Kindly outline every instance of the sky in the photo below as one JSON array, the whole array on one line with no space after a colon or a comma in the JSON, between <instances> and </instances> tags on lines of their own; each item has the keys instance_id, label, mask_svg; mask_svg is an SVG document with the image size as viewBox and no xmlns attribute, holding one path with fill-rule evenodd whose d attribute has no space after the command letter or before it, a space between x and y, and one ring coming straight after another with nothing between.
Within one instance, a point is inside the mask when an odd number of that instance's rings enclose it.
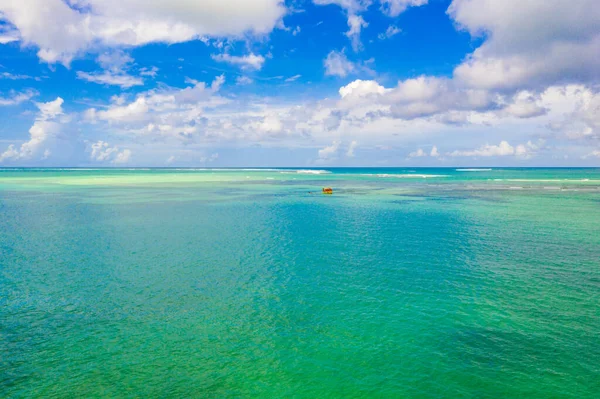
<instances>
[{"instance_id":1,"label":"sky","mask_svg":"<svg viewBox=\"0 0 600 399\"><path fill-rule=\"evenodd\" d=\"M162 167L285 166L323 167L328 166L600 166L600 8L597 0L99 0L0 0L0 166Z\"/></svg>"}]
</instances>

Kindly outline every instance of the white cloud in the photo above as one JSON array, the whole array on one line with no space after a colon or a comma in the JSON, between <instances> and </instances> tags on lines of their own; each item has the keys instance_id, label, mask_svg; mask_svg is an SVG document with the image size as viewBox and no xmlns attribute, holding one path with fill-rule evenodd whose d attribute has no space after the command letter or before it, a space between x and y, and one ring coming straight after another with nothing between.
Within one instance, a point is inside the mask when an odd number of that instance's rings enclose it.
<instances>
[{"instance_id":1,"label":"white cloud","mask_svg":"<svg viewBox=\"0 0 600 399\"><path fill-rule=\"evenodd\" d=\"M383 40L388 39L394 36L402 31L401 29L394 25L389 25L385 32L380 33L378 36L379 40Z\"/></svg>"},{"instance_id":2,"label":"white cloud","mask_svg":"<svg viewBox=\"0 0 600 399\"><path fill-rule=\"evenodd\" d=\"M298 74L293 76L292 76L286 79L285 78L285 82L293 82L300 78L303 75Z\"/></svg>"},{"instance_id":3,"label":"white cloud","mask_svg":"<svg viewBox=\"0 0 600 399\"><path fill-rule=\"evenodd\" d=\"M156 77L159 70L159 68L153 66L150 68L145 68L147 67L140 68L139 74L141 75L139 76L148 76L154 78Z\"/></svg>"},{"instance_id":4,"label":"white cloud","mask_svg":"<svg viewBox=\"0 0 600 399\"><path fill-rule=\"evenodd\" d=\"M346 153L346 156L349 157L353 157L355 156L354 152L358 144L356 140L352 140L350 144Z\"/></svg>"},{"instance_id":5,"label":"white cloud","mask_svg":"<svg viewBox=\"0 0 600 399\"><path fill-rule=\"evenodd\" d=\"M86 72L77 71L77 78L88 81L94 83L102 84L119 86L122 88L129 88L135 86L143 85L143 80L140 78L125 74L114 74L108 71L105 71L102 73L91 74Z\"/></svg>"},{"instance_id":6,"label":"white cloud","mask_svg":"<svg viewBox=\"0 0 600 399\"><path fill-rule=\"evenodd\" d=\"M362 28L366 28L369 24L359 15L352 14L348 16L348 25L349 29L346 33L346 36L350 39L352 47L354 51L358 51L362 49L362 44L360 39L360 35Z\"/></svg>"},{"instance_id":7,"label":"white cloud","mask_svg":"<svg viewBox=\"0 0 600 399\"><path fill-rule=\"evenodd\" d=\"M228 101L216 95L225 80L222 75L215 78L210 86L192 79L187 81L194 85L179 89L171 88L140 93L133 101L125 102L123 97L119 97L105 109L90 108L83 113L85 120L92 123L105 122L126 132L142 136L168 137L183 140L187 140L196 135L201 133L205 127L204 109L226 104Z\"/></svg>"},{"instance_id":8,"label":"white cloud","mask_svg":"<svg viewBox=\"0 0 600 399\"><path fill-rule=\"evenodd\" d=\"M313 0L313 3L317 5L336 5L349 12L354 13L366 10L366 8L372 4L372 0Z\"/></svg>"},{"instance_id":9,"label":"white cloud","mask_svg":"<svg viewBox=\"0 0 600 399\"><path fill-rule=\"evenodd\" d=\"M219 154L218 153L214 153L209 156L201 157L200 157L198 161L201 163L210 163L215 161L219 158Z\"/></svg>"},{"instance_id":10,"label":"white cloud","mask_svg":"<svg viewBox=\"0 0 600 399\"><path fill-rule=\"evenodd\" d=\"M340 141L333 141L332 144L327 146L323 148L318 151L318 157L322 160L328 160L333 158L336 156L340 146Z\"/></svg>"},{"instance_id":11,"label":"white cloud","mask_svg":"<svg viewBox=\"0 0 600 399\"><path fill-rule=\"evenodd\" d=\"M371 95L382 95L390 90L380 85L376 81L370 80L362 80L358 79L344 86L339 89L339 93L341 97L346 99L355 98L362 98L367 97Z\"/></svg>"},{"instance_id":12,"label":"white cloud","mask_svg":"<svg viewBox=\"0 0 600 399\"><path fill-rule=\"evenodd\" d=\"M354 51L358 51L362 49L362 44L360 38L362 28L366 28L368 24L359 13L366 11L374 2L373 0L313 0L313 3L319 5L336 5L342 8L347 15L348 21L347 21L349 29L345 34L350 40ZM409 6L419 6L427 4L429 0L379 0L381 11L388 16L395 17L406 10ZM389 38L400 31L393 31L398 28L390 26L386 32ZM383 38L379 34L380 39Z\"/></svg>"},{"instance_id":13,"label":"white cloud","mask_svg":"<svg viewBox=\"0 0 600 399\"><path fill-rule=\"evenodd\" d=\"M464 29L474 36L484 35L486 40L467 60L455 69L454 76L464 84L474 87L488 89L520 89L544 86L565 82L586 82L597 80L600 76L600 26L600 9L596 0L551 1L545 0L529 0L525 2L518 0L454 0L448 10L449 15Z\"/></svg>"},{"instance_id":14,"label":"white cloud","mask_svg":"<svg viewBox=\"0 0 600 399\"><path fill-rule=\"evenodd\" d=\"M25 90L27 91L19 92L11 91L10 97L0 97L0 106L8 106L17 105L30 100L34 97L38 95L37 91L31 89Z\"/></svg>"},{"instance_id":15,"label":"white cloud","mask_svg":"<svg viewBox=\"0 0 600 399\"><path fill-rule=\"evenodd\" d=\"M326 58L324 62L325 70L325 75L333 76L344 77L355 72L358 68L353 63L349 61L345 54L342 52L331 51Z\"/></svg>"},{"instance_id":16,"label":"white cloud","mask_svg":"<svg viewBox=\"0 0 600 399\"><path fill-rule=\"evenodd\" d=\"M540 96L540 102L542 106L548 109L548 113L551 118L548 124L549 129L571 140L596 140L600 141L600 93L581 85L569 85L567 86L557 86L551 87L544 91Z\"/></svg>"},{"instance_id":17,"label":"white cloud","mask_svg":"<svg viewBox=\"0 0 600 399\"><path fill-rule=\"evenodd\" d=\"M68 65L73 58L86 51L98 46L137 46L154 42L177 43L205 37L241 37L245 34L262 35L269 33L279 22L287 10L281 0L250 0L242 2L235 0L205 0L201 1L173 0L166 2L162 0L67 0L24 0L20 1L2 0L0 4L1 18L13 26L23 44L38 47L38 57L49 64L58 62Z\"/></svg>"},{"instance_id":18,"label":"white cloud","mask_svg":"<svg viewBox=\"0 0 600 399\"><path fill-rule=\"evenodd\" d=\"M456 86L452 80L440 78L421 76L421 77L400 81L396 87L387 91L380 101L384 104L389 105L389 114L395 118L410 119L433 116L453 111L483 111L492 108L498 100L495 96L483 90L465 89Z\"/></svg>"},{"instance_id":19,"label":"white cloud","mask_svg":"<svg viewBox=\"0 0 600 399\"><path fill-rule=\"evenodd\" d=\"M108 162L112 163L117 164L127 163L130 159L132 153L129 149L125 149L121 151L118 146L111 146L106 142L101 140L91 144L91 150L90 159L94 161L104 163Z\"/></svg>"},{"instance_id":20,"label":"white cloud","mask_svg":"<svg viewBox=\"0 0 600 399\"><path fill-rule=\"evenodd\" d=\"M541 98L527 91L522 91L514 95L512 103L508 105L505 109L506 112L511 115L520 118L529 118L544 115L548 110L541 105Z\"/></svg>"},{"instance_id":21,"label":"white cloud","mask_svg":"<svg viewBox=\"0 0 600 399\"><path fill-rule=\"evenodd\" d=\"M420 148L419 149L413 152L409 153L409 158L422 157L426 157L427 155L427 153Z\"/></svg>"},{"instance_id":22,"label":"white cloud","mask_svg":"<svg viewBox=\"0 0 600 399\"><path fill-rule=\"evenodd\" d=\"M259 144L264 148L280 147L320 148L319 162L333 161L354 153L352 141L364 143L365 148L384 148L414 141L415 135L432 140L442 140L444 147L458 150L446 155L483 158L488 154L500 154L510 146L506 153L521 160L542 154L540 145L518 139L520 131L533 141L542 134L559 136L567 126L582 134L577 140L594 140L594 128L597 118L594 105L595 93L584 88L555 88L539 94L527 93L512 96L457 86L452 80L423 77L400 81L396 86L386 87L373 80L356 80L339 89L339 97L319 100L281 101L277 98L236 95L222 98L218 92L225 78L219 77L210 85L191 79L186 80L190 86L183 88L161 88L140 93L135 97L116 96L106 108L94 108L85 112L85 120L102 124L96 128L101 131L109 130L124 142L134 137L135 143L169 143L169 152L159 159L161 164L171 153L189 164L198 163L200 158L188 154L181 159L178 146L202 146L199 151L214 143L235 148ZM545 113L531 120L522 118L527 113L519 112L517 117L506 110L511 104L533 100ZM483 129L500 144L471 149L469 145ZM430 159L442 159L437 146L421 152ZM509 145L514 140L523 144ZM581 151L573 154L579 159ZM332 137L343 137L332 142Z\"/></svg>"},{"instance_id":23,"label":"white cloud","mask_svg":"<svg viewBox=\"0 0 600 399\"><path fill-rule=\"evenodd\" d=\"M583 156L582 155L582 159L595 158L600 158L600 150L595 150Z\"/></svg>"},{"instance_id":24,"label":"white cloud","mask_svg":"<svg viewBox=\"0 0 600 399\"><path fill-rule=\"evenodd\" d=\"M389 16L394 17L405 11L408 7L415 6L413 7L420 6L427 4L429 0L377 0L380 4L380 8L383 13ZM375 2L372 0L313 0L313 3L319 5L337 5L350 14L353 13L363 12Z\"/></svg>"},{"instance_id":25,"label":"white cloud","mask_svg":"<svg viewBox=\"0 0 600 399\"><path fill-rule=\"evenodd\" d=\"M91 153L90 158L93 160L102 162L107 160L116 152L118 152L118 148L114 147L110 147L109 144L103 141L99 141L92 144L91 147Z\"/></svg>"},{"instance_id":26,"label":"white cloud","mask_svg":"<svg viewBox=\"0 0 600 399\"><path fill-rule=\"evenodd\" d=\"M6 44L20 40L19 39L19 32L6 26L0 26L0 44Z\"/></svg>"},{"instance_id":27,"label":"white cloud","mask_svg":"<svg viewBox=\"0 0 600 399\"><path fill-rule=\"evenodd\" d=\"M4 73L0 73L0 79L17 80L19 80L36 79L28 75L17 74L13 74L8 72L2 72Z\"/></svg>"},{"instance_id":28,"label":"white cloud","mask_svg":"<svg viewBox=\"0 0 600 399\"><path fill-rule=\"evenodd\" d=\"M132 153L129 149L124 149L122 152L118 153L116 157L113 161L113 163L117 164L121 164L129 162L131 157Z\"/></svg>"},{"instance_id":29,"label":"white cloud","mask_svg":"<svg viewBox=\"0 0 600 399\"><path fill-rule=\"evenodd\" d=\"M237 76L236 83L238 85L246 85L251 84L255 81L254 80L246 76L239 76L238 78Z\"/></svg>"},{"instance_id":30,"label":"white cloud","mask_svg":"<svg viewBox=\"0 0 600 399\"><path fill-rule=\"evenodd\" d=\"M63 114L62 105L64 102L63 98L58 97L53 101L42 103L36 103L36 105L40 111L40 115L38 116L38 120L48 120L56 118L58 116Z\"/></svg>"},{"instance_id":31,"label":"white cloud","mask_svg":"<svg viewBox=\"0 0 600 399\"><path fill-rule=\"evenodd\" d=\"M114 51L101 54L96 61L104 70L103 72L90 73L81 71L77 71L76 75L78 79L100 84L120 86L122 88L129 88L135 86L143 85L143 81L141 78L132 76L126 72L134 61L129 55L121 51ZM155 74L157 72L145 70L146 73Z\"/></svg>"},{"instance_id":32,"label":"white cloud","mask_svg":"<svg viewBox=\"0 0 600 399\"><path fill-rule=\"evenodd\" d=\"M440 156L440 154L438 151L437 147L434 145L429 153L425 152L424 150L420 148L413 152L409 153L408 157L411 158L427 157L431 157L436 158Z\"/></svg>"},{"instance_id":33,"label":"white cloud","mask_svg":"<svg viewBox=\"0 0 600 399\"><path fill-rule=\"evenodd\" d=\"M503 140L499 145L494 145L486 144L474 150L457 150L447 154L453 157L491 157L514 156L521 158L528 159L534 155L534 151L538 149L538 146L534 144L530 141L525 144L520 144L515 147L511 146L508 142Z\"/></svg>"},{"instance_id":34,"label":"white cloud","mask_svg":"<svg viewBox=\"0 0 600 399\"><path fill-rule=\"evenodd\" d=\"M61 122L56 119L63 114L62 105L64 101L58 96L54 101L43 103L36 103L39 110L33 125L29 130L30 140L22 144L18 150L11 144L6 151L0 155L0 162L7 160L18 160L23 159L28 160L42 154L42 157L48 157L49 153L49 149L45 147L51 139L55 138L61 132Z\"/></svg>"},{"instance_id":35,"label":"white cloud","mask_svg":"<svg viewBox=\"0 0 600 399\"><path fill-rule=\"evenodd\" d=\"M122 72L124 70L128 69L130 65L134 62L134 59L128 54L122 51L117 50L117 51L106 52L102 54L97 57L96 62L104 69L116 73Z\"/></svg>"},{"instance_id":36,"label":"white cloud","mask_svg":"<svg viewBox=\"0 0 600 399\"><path fill-rule=\"evenodd\" d=\"M223 54L212 55L212 58L216 61L221 62L225 62L234 65L238 66L243 69L260 70L265 62L265 58L260 55L256 55L252 53L244 56L234 56L225 53Z\"/></svg>"},{"instance_id":37,"label":"white cloud","mask_svg":"<svg viewBox=\"0 0 600 399\"><path fill-rule=\"evenodd\" d=\"M424 5L428 3L428 0L381 0L381 5L383 12L390 16L394 17L397 16L403 12L409 7L416 7Z\"/></svg>"},{"instance_id":38,"label":"white cloud","mask_svg":"<svg viewBox=\"0 0 600 399\"><path fill-rule=\"evenodd\" d=\"M481 157L503 156L514 155L515 153L515 148L506 141L501 141L499 145L494 145L486 144L474 150L467 150L461 151L457 150L449 154L450 156Z\"/></svg>"}]
</instances>

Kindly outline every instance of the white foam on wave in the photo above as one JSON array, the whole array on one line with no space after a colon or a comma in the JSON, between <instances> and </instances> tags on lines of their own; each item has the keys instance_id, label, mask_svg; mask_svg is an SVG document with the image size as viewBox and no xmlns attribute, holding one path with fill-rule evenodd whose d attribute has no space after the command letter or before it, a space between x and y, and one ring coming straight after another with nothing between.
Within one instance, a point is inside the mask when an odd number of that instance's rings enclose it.
<instances>
[{"instance_id":1,"label":"white foam on wave","mask_svg":"<svg viewBox=\"0 0 600 399\"><path fill-rule=\"evenodd\" d=\"M220 172L278 172L284 174L322 174L331 173L330 171L324 170L300 169L274 168L165 168L160 170L175 171L197 171Z\"/></svg>"},{"instance_id":2,"label":"white foam on wave","mask_svg":"<svg viewBox=\"0 0 600 399\"><path fill-rule=\"evenodd\" d=\"M437 175L417 174L361 174L361 176L373 176L381 178L434 178L449 177L446 175Z\"/></svg>"},{"instance_id":3,"label":"white foam on wave","mask_svg":"<svg viewBox=\"0 0 600 399\"><path fill-rule=\"evenodd\" d=\"M30 167L32 168L26 167L2 167L0 170L5 171L44 171L48 172L63 171L101 171L120 170L124 170L119 168L74 168L76 167L70 168L46 168L42 167L38 168Z\"/></svg>"},{"instance_id":4,"label":"white foam on wave","mask_svg":"<svg viewBox=\"0 0 600 399\"><path fill-rule=\"evenodd\" d=\"M455 169L456 171L461 172L478 172L491 171L494 169L488 168L464 168L460 169Z\"/></svg>"},{"instance_id":5,"label":"white foam on wave","mask_svg":"<svg viewBox=\"0 0 600 399\"><path fill-rule=\"evenodd\" d=\"M549 183L560 182L600 182L600 180L595 179L583 178L581 179L491 179L494 181L520 182L545 182Z\"/></svg>"},{"instance_id":6,"label":"white foam on wave","mask_svg":"<svg viewBox=\"0 0 600 399\"><path fill-rule=\"evenodd\" d=\"M263 168L164 168L163 170L189 171L207 171L230 172L247 171L266 172L275 172L284 170L285 169Z\"/></svg>"},{"instance_id":7,"label":"white foam on wave","mask_svg":"<svg viewBox=\"0 0 600 399\"><path fill-rule=\"evenodd\" d=\"M321 170L303 169L299 169L297 170L280 170L281 175L282 174L309 174L313 175L330 174L331 172L332 171L325 170Z\"/></svg>"}]
</instances>

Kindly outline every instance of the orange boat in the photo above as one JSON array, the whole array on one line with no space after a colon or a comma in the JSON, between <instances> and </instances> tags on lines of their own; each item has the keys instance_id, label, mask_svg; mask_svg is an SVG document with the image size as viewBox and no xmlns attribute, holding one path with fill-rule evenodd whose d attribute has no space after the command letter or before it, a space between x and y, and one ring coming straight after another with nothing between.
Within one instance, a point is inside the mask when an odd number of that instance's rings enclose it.
<instances>
[{"instance_id":1,"label":"orange boat","mask_svg":"<svg viewBox=\"0 0 600 399\"><path fill-rule=\"evenodd\" d=\"M333 194L333 192L332 188L328 187L322 189L322 193L325 194L329 195Z\"/></svg>"}]
</instances>

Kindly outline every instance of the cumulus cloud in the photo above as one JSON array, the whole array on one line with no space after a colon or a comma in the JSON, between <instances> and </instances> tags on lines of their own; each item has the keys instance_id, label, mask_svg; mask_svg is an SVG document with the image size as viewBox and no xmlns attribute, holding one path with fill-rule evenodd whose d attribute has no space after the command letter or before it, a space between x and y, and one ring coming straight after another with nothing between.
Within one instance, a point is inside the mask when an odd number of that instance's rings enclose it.
<instances>
[{"instance_id":1,"label":"cumulus cloud","mask_svg":"<svg viewBox=\"0 0 600 399\"><path fill-rule=\"evenodd\" d=\"M329 158L354 155L354 142L360 142L364 149L394 146L405 137L423 136L424 140L433 140L456 157L513 156L526 159L542 151L535 139L568 140L591 151L600 141L600 97L599 93L600 13L592 0L575 0L568 2L533 0L529 2L481 0L454 0L447 12L458 27L481 39L481 45L458 65L451 77L415 76L385 85L373 79L355 80L339 89L339 96L309 100L234 96L220 93L223 76L208 84L191 79L181 88L160 86L153 90L120 95L104 106L96 106L83 112L81 123L96 123L98 130L109 128L115 135L132 136L141 142L165 142L172 139L185 146L215 142L232 144L288 142L295 146L308 146L314 151L320 147ZM246 74L263 67L266 58L259 54L232 55L228 39L233 36L251 39L250 35L267 33L276 26L282 27L281 17L285 12L284 2L265 0L239 3L233 0L194 2L175 0L166 6L164 1L120 0L28 0L16 1L0 0L0 43L3 35L20 40L22 45L35 47L42 61L66 63L89 50L98 55L99 70L77 71L80 79L127 88L142 84L144 79L156 76L157 68L138 68L126 52L107 48L124 49L152 42L174 43L198 38L223 44L215 58L247 70ZM367 11L379 10L393 17L409 7L426 4L425 0L313 0L317 4L333 4L341 7L348 20L349 31L342 30L358 50L360 46L360 35L369 21ZM330 51L324 61L325 75L343 77L368 74L366 62L351 62L343 51ZM485 128L491 144L477 148L452 140L452 148L433 137L457 131L475 133ZM61 136L63 113L45 120L36 116L36 124L44 130L41 136L51 138ZM5 93L0 99L0 105L13 105L31 100L36 93L31 91ZM3 159L15 159L26 153L16 144L3 153ZM441 157L435 145L431 150L415 149L414 156ZM382 39L398 34L399 27L391 25L378 36ZM56 153L42 144L35 153L41 157ZM251 84L252 78L241 76L236 79L237 84ZM0 78L20 79L23 75L5 73ZM335 145L331 137L341 137L334 152L327 155ZM280 76L280 80L293 81L300 76ZM237 4L225 13L223 5ZM255 12L262 4L264 13Z\"/></svg>"},{"instance_id":2,"label":"cumulus cloud","mask_svg":"<svg viewBox=\"0 0 600 399\"><path fill-rule=\"evenodd\" d=\"M581 140L586 141L593 140L600 141L600 92L595 91L582 85L568 85L566 86L553 86L544 91L540 96L540 101L543 106L548 109L548 113L551 118L548 124L549 129L571 140Z\"/></svg>"},{"instance_id":3,"label":"cumulus cloud","mask_svg":"<svg viewBox=\"0 0 600 399\"><path fill-rule=\"evenodd\" d=\"M261 69L265 61L264 57L260 55L256 55L252 53L244 56L234 56L225 53L223 54L212 55L212 57L215 61L228 63L234 65L238 66L242 69L259 70Z\"/></svg>"},{"instance_id":4,"label":"cumulus cloud","mask_svg":"<svg viewBox=\"0 0 600 399\"><path fill-rule=\"evenodd\" d=\"M408 157L411 158L427 157L428 156L435 158L439 157L440 155L436 146L433 146L430 152L428 153L424 151L424 150L420 148L413 152L409 153Z\"/></svg>"},{"instance_id":5,"label":"cumulus cloud","mask_svg":"<svg viewBox=\"0 0 600 399\"><path fill-rule=\"evenodd\" d=\"M0 154L0 162L8 160L28 160L41 155L43 159L49 157L50 151L47 146L51 140L56 138L61 133L61 124L65 122L57 119L63 114L62 105L64 100L58 96L54 101L43 103L35 103L39 110L33 125L29 130L30 140L24 143L17 149L14 145L10 145L4 153Z\"/></svg>"},{"instance_id":6,"label":"cumulus cloud","mask_svg":"<svg viewBox=\"0 0 600 399\"><path fill-rule=\"evenodd\" d=\"M486 144L474 150L457 150L447 154L453 157L491 157L514 156L522 158L528 158L532 156L534 150L538 149L538 146L534 144L530 141L525 144L520 144L515 147L511 146L508 142L503 140L497 145Z\"/></svg>"},{"instance_id":7,"label":"cumulus cloud","mask_svg":"<svg viewBox=\"0 0 600 399\"><path fill-rule=\"evenodd\" d=\"M191 85L181 89L169 88L144 92L137 95L135 99L128 102L121 97L116 97L111 105L103 109L91 108L84 112L84 120L93 123L106 123L125 132L141 136L168 137L186 141L206 128L206 120L203 114L205 109L225 104L227 100L217 95L225 79L222 75L215 78L210 85L191 79L187 79Z\"/></svg>"},{"instance_id":8,"label":"cumulus cloud","mask_svg":"<svg viewBox=\"0 0 600 399\"><path fill-rule=\"evenodd\" d=\"M119 152L113 161L113 163L117 164L121 164L129 162L131 157L132 153L129 149L125 149L121 152Z\"/></svg>"},{"instance_id":9,"label":"cumulus cloud","mask_svg":"<svg viewBox=\"0 0 600 399\"><path fill-rule=\"evenodd\" d=\"M121 151L118 146L111 146L106 142L101 140L91 144L90 149L91 147L90 159L97 162L105 163L109 162L115 164L120 164L129 162L131 157L132 153L129 149L125 149Z\"/></svg>"},{"instance_id":10,"label":"cumulus cloud","mask_svg":"<svg viewBox=\"0 0 600 399\"><path fill-rule=\"evenodd\" d=\"M587 82L597 80L600 76L600 10L596 0L553 1L541 0L532 0L525 2L518 0L454 0L448 9L448 13L460 27L474 36L484 36L487 40L454 71L454 76L466 85L473 87L488 89L524 89L568 82Z\"/></svg>"},{"instance_id":11,"label":"cumulus cloud","mask_svg":"<svg viewBox=\"0 0 600 399\"><path fill-rule=\"evenodd\" d=\"M342 153L345 157L350 158L355 157L355 152L359 142L355 140L351 140L347 146L343 144L341 140L334 140L330 145L326 145L322 148L318 150L318 157L317 162L328 162L337 160Z\"/></svg>"},{"instance_id":12,"label":"cumulus cloud","mask_svg":"<svg viewBox=\"0 0 600 399\"><path fill-rule=\"evenodd\" d=\"M178 43L205 37L240 37L245 34L261 35L269 33L279 22L286 12L285 6L281 0L250 0L242 2L235 0L206 0L202 1L174 0L167 2L160 0L27 0L19 1L3 0L0 4L0 17L12 27L10 38L16 37L16 32L23 44L38 47L38 57L48 63L61 63L68 65L72 59L83 52L98 46L138 46L153 42ZM6 32L2 37L8 41Z\"/></svg>"},{"instance_id":13,"label":"cumulus cloud","mask_svg":"<svg viewBox=\"0 0 600 399\"><path fill-rule=\"evenodd\" d=\"M550 108L557 110L568 102L577 104L578 112L574 110L575 105L570 106L572 117L562 124L563 129L569 122L573 128L575 119L586 125L589 131L597 131L600 123L595 115L600 107L600 96L582 86L570 86L568 98L562 98L560 86L549 88L540 94L524 90L508 96L501 92L464 87L452 79L427 76L418 77L399 81L396 86L386 88L373 80L356 80L339 89L342 105L356 107L369 107L373 112L371 116L388 117L405 120L411 120L421 118L432 118L441 123L463 125L484 117L491 121L502 118L511 117L523 119L539 117L547 114Z\"/></svg>"},{"instance_id":14,"label":"cumulus cloud","mask_svg":"<svg viewBox=\"0 0 600 399\"><path fill-rule=\"evenodd\" d=\"M340 141L333 141L331 145L326 146L318 151L318 155L319 159L324 160L329 160L336 157L341 143Z\"/></svg>"},{"instance_id":15,"label":"cumulus cloud","mask_svg":"<svg viewBox=\"0 0 600 399\"><path fill-rule=\"evenodd\" d=\"M599 103L596 84L600 78L600 9L589 0L575 0L570 4L535 0L522 4L516 0L505 2L493 0L454 0L447 11L461 29L467 30L472 36L484 36L483 44L455 68L452 78L421 76L400 81L395 87L384 87L373 81L357 81L339 90L342 98L338 106L345 110L361 107L370 109L361 116L371 122L387 118L407 121L425 119L448 125L497 124L505 118L547 120L549 129L559 132L569 139L596 139L600 138ZM345 77L358 71L360 66L349 61L344 53L331 52L326 59L326 74ZM365 10L372 2L323 1L319 3L336 4L355 15ZM383 4L389 15L404 10L405 5L421 5L410 1L388 1Z\"/></svg>"},{"instance_id":16,"label":"cumulus cloud","mask_svg":"<svg viewBox=\"0 0 600 399\"><path fill-rule=\"evenodd\" d=\"M504 110L510 115L520 118L529 118L544 115L547 111L547 109L541 105L541 98L527 91L521 91L514 95L512 102Z\"/></svg>"},{"instance_id":17,"label":"cumulus cloud","mask_svg":"<svg viewBox=\"0 0 600 399\"><path fill-rule=\"evenodd\" d=\"M533 117L532 124L519 128L533 134L526 139L537 140L533 132L539 132L546 126L553 126L548 131L566 135L565 129L571 129L568 137L574 138L575 132L582 134L581 139L594 139L598 116L594 91L582 88L552 88L541 93L525 92L511 95L458 86L452 79L424 77L402 80L388 88L374 80L356 80L340 88L338 98L284 102L274 99L253 97L250 103L247 98L236 96L223 97L219 92L225 77L219 76L210 84L187 78L188 86L183 88L161 88L139 93L135 97L117 96L105 107L94 107L84 112L86 122L108 125L112 133L152 142L172 141L185 144L218 142L222 145L250 145L256 143L268 146L272 143L286 143L293 146L321 145L320 159L335 159L341 154L355 154L353 141L388 145L401 139L394 136L422 134L433 131L448 134L459 124L462 131L485 128L514 135L515 123L527 123ZM510 146L508 142L471 149L458 148L451 156L483 157L506 150L513 156L527 158L539 153L539 149L526 140L524 144ZM442 157L436 146L427 151L422 149L410 156ZM344 138L331 143L331 136Z\"/></svg>"},{"instance_id":18,"label":"cumulus cloud","mask_svg":"<svg viewBox=\"0 0 600 399\"><path fill-rule=\"evenodd\" d=\"M471 157L481 157L502 156L515 155L515 148L506 141L501 141L499 145L494 145L486 144L476 149L472 150L465 150L461 151L457 150L449 154L449 155L454 157L458 156Z\"/></svg>"},{"instance_id":19,"label":"cumulus cloud","mask_svg":"<svg viewBox=\"0 0 600 399\"><path fill-rule=\"evenodd\" d=\"M380 85L376 81L370 80L362 80L358 79L342 87L338 91L342 99L349 99L354 98L359 99L367 97L371 95L383 95L390 90Z\"/></svg>"},{"instance_id":20,"label":"cumulus cloud","mask_svg":"<svg viewBox=\"0 0 600 399\"><path fill-rule=\"evenodd\" d=\"M419 149L413 152L409 153L409 158L423 157L427 156L427 153L420 148Z\"/></svg>"},{"instance_id":21,"label":"cumulus cloud","mask_svg":"<svg viewBox=\"0 0 600 399\"><path fill-rule=\"evenodd\" d=\"M499 99L486 91L456 87L450 79L421 76L421 77L399 81L396 87L386 88L373 81L357 80L340 89L340 94L343 99L355 103L361 101L366 104L379 105L378 112L383 115L408 120L417 118L428 117L453 111L479 111L488 110L498 106Z\"/></svg>"}]
</instances>

